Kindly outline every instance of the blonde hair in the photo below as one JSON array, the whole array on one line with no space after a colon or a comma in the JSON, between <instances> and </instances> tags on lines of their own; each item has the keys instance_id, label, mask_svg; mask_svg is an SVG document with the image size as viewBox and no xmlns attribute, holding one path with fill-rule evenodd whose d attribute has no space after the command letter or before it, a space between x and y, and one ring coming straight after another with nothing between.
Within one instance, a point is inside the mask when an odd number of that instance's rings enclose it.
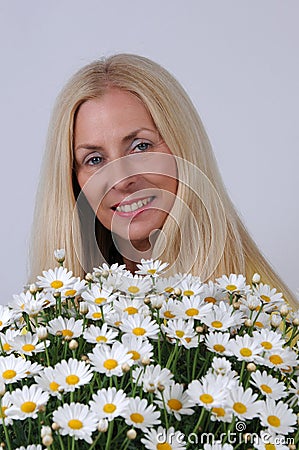
<instances>
[{"instance_id":1,"label":"blonde hair","mask_svg":"<svg viewBox=\"0 0 299 450\"><path fill-rule=\"evenodd\" d=\"M169 262L173 273L188 271L205 279L232 273L244 273L249 281L254 272L259 272L263 281L279 289L291 304L296 304L293 296L262 255L244 227L225 189L206 133L196 110L182 87L164 68L144 57L128 54L118 54L105 59L93 62L79 70L66 85L57 100L50 124L46 149L36 204L31 249L31 280L43 270L53 266L53 251L57 248L66 248L66 265L78 276L84 276L83 262L89 256L89 270L100 262L86 238L94 224L87 231L88 219L83 226L82 220L88 216L88 208L82 212L75 207L79 191L74 170L73 143L73 130L76 113L81 104L87 100L100 97L110 87L117 88L130 92L140 98L151 115L161 136L174 155L178 157L179 182L177 195L183 202L175 202L173 209L163 225L162 233L170 245L163 245L163 235L156 240L153 255ZM102 254L107 258L107 230L97 222L98 241ZM184 211L187 206L193 214L192 221ZM194 238L199 244L194 246Z\"/></svg>"}]
</instances>

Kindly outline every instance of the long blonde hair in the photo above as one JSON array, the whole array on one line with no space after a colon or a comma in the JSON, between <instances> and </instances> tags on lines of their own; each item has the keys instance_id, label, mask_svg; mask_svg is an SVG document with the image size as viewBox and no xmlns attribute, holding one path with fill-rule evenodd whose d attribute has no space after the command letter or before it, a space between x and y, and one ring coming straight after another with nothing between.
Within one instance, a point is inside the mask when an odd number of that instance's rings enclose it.
<instances>
[{"instance_id":1,"label":"long blonde hair","mask_svg":"<svg viewBox=\"0 0 299 450\"><path fill-rule=\"evenodd\" d=\"M36 204L31 245L31 280L43 270L53 266L53 250L60 247L66 249L66 265L78 276L83 276L85 269L81 263L89 258L89 270L99 264L86 238L88 223L88 208L82 212L75 207L79 191L74 168L73 145L73 130L76 113L80 105L88 99L101 97L108 87L118 88L132 93L142 100L149 112L161 136L178 160L180 180L177 195L183 202L176 202L162 229L163 233L156 241L152 255L169 262L173 273L188 271L205 279L232 273L244 273L249 281L254 272L259 272L263 281L281 290L290 304L296 304L293 296L262 255L244 227L225 189L206 133L196 110L182 87L164 68L144 57L128 54L117 54L106 59L95 61L79 70L66 85L57 100L50 124L46 149ZM107 243L112 244L104 227L96 223L98 242L104 258L108 253ZM186 207L190 209L193 219L184 211ZM166 241L172 245L163 245L163 235Z\"/></svg>"}]
</instances>

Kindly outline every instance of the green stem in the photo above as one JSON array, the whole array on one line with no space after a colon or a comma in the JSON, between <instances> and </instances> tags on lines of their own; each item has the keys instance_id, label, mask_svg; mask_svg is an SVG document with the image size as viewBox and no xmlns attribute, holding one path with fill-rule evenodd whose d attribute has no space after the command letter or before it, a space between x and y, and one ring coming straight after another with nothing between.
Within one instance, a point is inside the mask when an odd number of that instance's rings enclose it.
<instances>
[{"instance_id":1,"label":"green stem","mask_svg":"<svg viewBox=\"0 0 299 450\"><path fill-rule=\"evenodd\" d=\"M90 445L89 450L93 450L91 449L95 448L96 445L98 441L101 436L101 435L100 431L98 435L96 438L93 442L91 446Z\"/></svg>"},{"instance_id":2,"label":"green stem","mask_svg":"<svg viewBox=\"0 0 299 450\"><path fill-rule=\"evenodd\" d=\"M105 450L110 450L110 444L113 432L114 421L112 420L109 424L108 430L108 434L106 443Z\"/></svg>"}]
</instances>

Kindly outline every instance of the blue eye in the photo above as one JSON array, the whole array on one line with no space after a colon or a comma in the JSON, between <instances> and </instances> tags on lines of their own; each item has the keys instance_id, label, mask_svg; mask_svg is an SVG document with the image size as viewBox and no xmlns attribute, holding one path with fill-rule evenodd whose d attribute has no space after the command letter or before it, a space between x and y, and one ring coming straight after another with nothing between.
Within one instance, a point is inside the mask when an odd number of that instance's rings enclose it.
<instances>
[{"instance_id":1,"label":"blue eye","mask_svg":"<svg viewBox=\"0 0 299 450\"><path fill-rule=\"evenodd\" d=\"M150 143L145 142L141 142L135 146L134 149L135 150L142 152L148 150L151 145Z\"/></svg>"},{"instance_id":2,"label":"blue eye","mask_svg":"<svg viewBox=\"0 0 299 450\"><path fill-rule=\"evenodd\" d=\"M97 165L101 163L103 158L99 156L95 156L91 158L87 161L88 166L89 165Z\"/></svg>"}]
</instances>

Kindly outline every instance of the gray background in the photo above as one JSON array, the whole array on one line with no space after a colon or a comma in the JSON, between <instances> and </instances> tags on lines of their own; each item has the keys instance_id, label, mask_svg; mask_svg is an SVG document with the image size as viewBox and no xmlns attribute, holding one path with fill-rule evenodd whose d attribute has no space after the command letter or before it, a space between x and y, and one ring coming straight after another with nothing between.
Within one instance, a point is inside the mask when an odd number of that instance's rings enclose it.
<instances>
[{"instance_id":1,"label":"gray background","mask_svg":"<svg viewBox=\"0 0 299 450\"><path fill-rule=\"evenodd\" d=\"M298 55L299 33L299 2L295 0L228 0L224 1L178 0L143 0L111 1L48 0L2 1L0 3L1 81L1 220L0 224L1 272L1 290L0 303L8 303L12 294L21 291L26 280L28 239L32 218L35 195L50 113L58 91L75 70L94 59L117 52L131 52L149 57L160 63L176 76L191 96L201 116L210 138L227 188L246 225L263 252L294 292L299 286L298 263L299 244L297 234L299 220L298 203L298 148L299 60Z\"/></svg>"}]
</instances>

